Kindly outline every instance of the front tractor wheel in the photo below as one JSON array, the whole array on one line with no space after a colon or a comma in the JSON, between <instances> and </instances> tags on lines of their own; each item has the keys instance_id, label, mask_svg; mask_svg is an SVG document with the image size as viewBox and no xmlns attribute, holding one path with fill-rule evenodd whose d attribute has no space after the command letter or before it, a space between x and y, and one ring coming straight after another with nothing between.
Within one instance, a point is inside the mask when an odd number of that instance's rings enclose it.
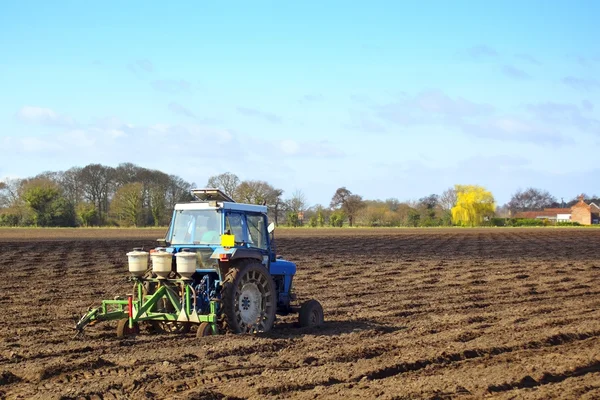
<instances>
[{"instance_id":1,"label":"front tractor wheel","mask_svg":"<svg viewBox=\"0 0 600 400\"><path fill-rule=\"evenodd\" d=\"M310 327L319 326L323 324L324 320L324 315L323 310L321 305L318 301L313 299L314 300L309 300L303 303L300 309L298 319L299 317L299 323L301 327Z\"/></svg>"},{"instance_id":2,"label":"front tractor wheel","mask_svg":"<svg viewBox=\"0 0 600 400\"><path fill-rule=\"evenodd\" d=\"M222 311L224 315L224 328L228 331L234 333L249 333L268 332L274 324L276 308L275 287L273 280L266 267L257 262L252 261L239 264L231 268L223 281L222 290Z\"/></svg>"}]
</instances>

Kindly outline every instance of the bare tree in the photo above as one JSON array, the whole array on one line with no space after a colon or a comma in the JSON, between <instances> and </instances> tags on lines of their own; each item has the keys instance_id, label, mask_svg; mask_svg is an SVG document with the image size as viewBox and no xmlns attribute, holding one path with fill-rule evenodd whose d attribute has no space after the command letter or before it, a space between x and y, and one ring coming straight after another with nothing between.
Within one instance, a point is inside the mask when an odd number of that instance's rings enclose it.
<instances>
[{"instance_id":1,"label":"bare tree","mask_svg":"<svg viewBox=\"0 0 600 400\"><path fill-rule=\"evenodd\" d=\"M419 213L418 222L420 226L437 226L442 224L444 212L441 207L439 197L437 194L433 194L419 199L417 205L416 203L416 208ZM441 216L442 218L437 218Z\"/></svg>"},{"instance_id":2,"label":"bare tree","mask_svg":"<svg viewBox=\"0 0 600 400\"><path fill-rule=\"evenodd\" d=\"M301 190L297 190L293 193L292 197L284 201L284 206L286 213L286 217L288 226L300 226L304 224L304 211L307 209L306 198L304 194Z\"/></svg>"},{"instance_id":3,"label":"bare tree","mask_svg":"<svg viewBox=\"0 0 600 400\"><path fill-rule=\"evenodd\" d=\"M347 200L350 195L352 195L352 192L350 191L345 187L340 187L342 188L338 188L334 194L330 203L330 207L333 209L341 207Z\"/></svg>"},{"instance_id":4,"label":"bare tree","mask_svg":"<svg viewBox=\"0 0 600 400\"><path fill-rule=\"evenodd\" d=\"M65 198L69 201L75 206L76 206L82 201L83 197L83 184L81 181L81 172L82 168L78 167L73 167L61 173L60 180L59 182L63 190Z\"/></svg>"},{"instance_id":5,"label":"bare tree","mask_svg":"<svg viewBox=\"0 0 600 400\"><path fill-rule=\"evenodd\" d=\"M110 167L106 167L99 164L90 164L80 170L80 178L84 195L84 197L96 207L100 219L101 221L108 211L109 200L112 194L114 169Z\"/></svg>"},{"instance_id":6,"label":"bare tree","mask_svg":"<svg viewBox=\"0 0 600 400\"><path fill-rule=\"evenodd\" d=\"M450 211L455 205L457 200L457 196L455 188L451 187L444 191L440 197L438 199L438 204L439 204L443 211Z\"/></svg>"},{"instance_id":7,"label":"bare tree","mask_svg":"<svg viewBox=\"0 0 600 400\"><path fill-rule=\"evenodd\" d=\"M439 204L439 196L435 194L430 195L419 199L418 204L421 208L425 208L431 210L435 209Z\"/></svg>"},{"instance_id":8,"label":"bare tree","mask_svg":"<svg viewBox=\"0 0 600 400\"><path fill-rule=\"evenodd\" d=\"M0 182L0 208L5 208L18 206L21 201L20 196L20 189L24 181L20 179L6 179L2 182Z\"/></svg>"},{"instance_id":9,"label":"bare tree","mask_svg":"<svg viewBox=\"0 0 600 400\"><path fill-rule=\"evenodd\" d=\"M277 189L265 181L255 180L248 180L240 183L235 192L234 197L237 201L250 204L255 204L274 205L283 192L281 189Z\"/></svg>"},{"instance_id":10,"label":"bare tree","mask_svg":"<svg viewBox=\"0 0 600 400\"><path fill-rule=\"evenodd\" d=\"M396 198L389 198L385 200L385 203L389 210L393 212L397 211L400 205L400 201Z\"/></svg>"},{"instance_id":11,"label":"bare tree","mask_svg":"<svg viewBox=\"0 0 600 400\"><path fill-rule=\"evenodd\" d=\"M505 204L505 205L497 207L495 212L495 216L499 218L509 218L510 216L510 211L507 204Z\"/></svg>"},{"instance_id":12,"label":"bare tree","mask_svg":"<svg viewBox=\"0 0 600 400\"><path fill-rule=\"evenodd\" d=\"M33 180L38 179L42 179L56 183L60 183L61 172L49 171L45 171L29 179Z\"/></svg>"},{"instance_id":13,"label":"bare tree","mask_svg":"<svg viewBox=\"0 0 600 400\"><path fill-rule=\"evenodd\" d=\"M226 194L231 197L234 197L236 190L240 183L240 179L234 174L229 172L226 172L219 175L213 176L210 177L207 183L207 188L213 188L222 190Z\"/></svg>"},{"instance_id":14,"label":"bare tree","mask_svg":"<svg viewBox=\"0 0 600 400\"><path fill-rule=\"evenodd\" d=\"M279 223L279 216L283 203L281 197L284 191L276 188L264 181L256 180L250 180L248 181L243 181L238 185L234 194L234 199L239 202L253 204L259 204L266 205L269 209L271 218L273 218L276 225Z\"/></svg>"},{"instance_id":15,"label":"bare tree","mask_svg":"<svg viewBox=\"0 0 600 400\"><path fill-rule=\"evenodd\" d=\"M158 226L166 213L166 196L167 190L170 180L168 175L160 171L143 168L139 168L134 181L142 185L142 196L143 218L145 224L152 224Z\"/></svg>"},{"instance_id":16,"label":"bare tree","mask_svg":"<svg viewBox=\"0 0 600 400\"><path fill-rule=\"evenodd\" d=\"M140 171L144 169L132 163L121 163L115 168L114 175L114 181L117 188L127 184L140 181L139 180Z\"/></svg>"},{"instance_id":17,"label":"bare tree","mask_svg":"<svg viewBox=\"0 0 600 400\"><path fill-rule=\"evenodd\" d=\"M177 176L173 175L169 175L169 183L166 190L166 206L168 211L172 211L174 208L176 203L181 202L190 201L192 200L192 196L190 192L192 185L181 178Z\"/></svg>"},{"instance_id":18,"label":"bare tree","mask_svg":"<svg viewBox=\"0 0 600 400\"><path fill-rule=\"evenodd\" d=\"M295 213L304 212L307 208L307 202L306 198L304 194L301 190L296 190L292 195L292 197L286 200L285 204L287 210Z\"/></svg>"},{"instance_id":19,"label":"bare tree","mask_svg":"<svg viewBox=\"0 0 600 400\"><path fill-rule=\"evenodd\" d=\"M344 208L349 221L349 224L352 228L354 219L360 209L364 208L364 202L361 195L352 194L346 201Z\"/></svg>"},{"instance_id":20,"label":"bare tree","mask_svg":"<svg viewBox=\"0 0 600 400\"><path fill-rule=\"evenodd\" d=\"M342 187L337 189L332 199L330 204L332 208L337 209L341 209L345 213L348 218L349 225L353 227L353 222L355 217L359 210L365 206L365 204L361 196L354 194L345 187Z\"/></svg>"},{"instance_id":21,"label":"bare tree","mask_svg":"<svg viewBox=\"0 0 600 400\"><path fill-rule=\"evenodd\" d=\"M529 188L523 191L519 190L512 196L510 201L507 204L509 210L513 213L524 211L529 211L540 210L546 207L550 207L556 203L556 198L547 191L533 188Z\"/></svg>"},{"instance_id":22,"label":"bare tree","mask_svg":"<svg viewBox=\"0 0 600 400\"><path fill-rule=\"evenodd\" d=\"M575 196L569 201L566 203L561 202L561 206L565 207L571 207L576 204L580 201L581 197L585 203L591 203L600 204L600 200L597 195L589 195L585 193L580 193Z\"/></svg>"}]
</instances>

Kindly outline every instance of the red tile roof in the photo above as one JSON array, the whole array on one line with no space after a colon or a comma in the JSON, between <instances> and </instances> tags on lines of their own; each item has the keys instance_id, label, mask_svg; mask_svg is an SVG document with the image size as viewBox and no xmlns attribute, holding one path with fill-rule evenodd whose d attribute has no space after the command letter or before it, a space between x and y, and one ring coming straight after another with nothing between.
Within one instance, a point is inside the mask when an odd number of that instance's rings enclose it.
<instances>
[{"instance_id":1,"label":"red tile roof","mask_svg":"<svg viewBox=\"0 0 600 400\"><path fill-rule=\"evenodd\" d=\"M544 218L553 218L557 217L557 214L571 214L573 207L584 207L590 210L591 212L596 213L600 212L600 207L593 203L587 204L582 200L581 200L571 208L546 208L540 211L535 211L517 212L512 218L525 218L529 219Z\"/></svg>"},{"instance_id":2,"label":"red tile roof","mask_svg":"<svg viewBox=\"0 0 600 400\"><path fill-rule=\"evenodd\" d=\"M543 210L545 211L535 211L519 212L514 215L513 218L525 218L529 219L542 218L550 218L550 217L554 218L560 213L550 211L550 212ZM568 212L566 213L570 213L570 209L566 209ZM561 214L566 212L560 212Z\"/></svg>"},{"instance_id":3,"label":"red tile roof","mask_svg":"<svg viewBox=\"0 0 600 400\"><path fill-rule=\"evenodd\" d=\"M552 212L558 214L567 214L571 213L571 209L569 208L546 208L545 207L544 212Z\"/></svg>"}]
</instances>

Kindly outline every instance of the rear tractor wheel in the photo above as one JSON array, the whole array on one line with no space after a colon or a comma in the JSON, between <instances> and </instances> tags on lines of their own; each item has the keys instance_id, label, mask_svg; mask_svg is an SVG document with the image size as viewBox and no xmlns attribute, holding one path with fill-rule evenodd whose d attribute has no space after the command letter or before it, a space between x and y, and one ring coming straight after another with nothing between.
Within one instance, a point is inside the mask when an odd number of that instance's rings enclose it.
<instances>
[{"instance_id":1,"label":"rear tractor wheel","mask_svg":"<svg viewBox=\"0 0 600 400\"><path fill-rule=\"evenodd\" d=\"M324 322L324 315L323 310L321 305L318 301L313 299L314 300L309 300L303 303L300 309L298 319L299 317L299 323L301 327L313 327L322 325Z\"/></svg>"},{"instance_id":2,"label":"rear tractor wheel","mask_svg":"<svg viewBox=\"0 0 600 400\"><path fill-rule=\"evenodd\" d=\"M273 280L267 268L258 262L254 261L246 261L231 268L223 281L221 293L222 311L224 315L224 328L233 333L251 333L268 332L274 324L276 308L275 287Z\"/></svg>"}]
</instances>

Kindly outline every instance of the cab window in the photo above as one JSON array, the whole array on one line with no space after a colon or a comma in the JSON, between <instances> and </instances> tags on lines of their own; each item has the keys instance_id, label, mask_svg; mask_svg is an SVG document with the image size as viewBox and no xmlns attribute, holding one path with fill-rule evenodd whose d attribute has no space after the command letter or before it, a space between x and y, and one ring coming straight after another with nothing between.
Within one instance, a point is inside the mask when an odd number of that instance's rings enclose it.
<instances>
[{"instance_id":1,"label":"cab window","mask_svg":"<svg viewBox=\"0 0 600 400\"><path fill-rule=\"evenodd\" d=\"M252 247L256 247L262 249L267 249L267 240L266 223L264 215L256 215L249 214L247 217L247 222L249 230L249 236L250 234L249 242Z\"/></svg>"},{"instance_id":2,"label":"cab window","mask_svg":"<svg viewBox=\"0 0 600 400\"><path fill-rule=\"evenodd\" d=\"M220 244L220 217L218 211L212 210L177 210L174 215L174 220L172 225L171 240L172 244Z\"/></svg>"},{"instance_id":3,"label":"cab window","mask_svg":"<svg viewBox=\"0 0 600 400\"><path fill-rule=\"evenodd\" d=\"M225 224L225 230L228 231L235 236L235 243L248 243L248 235L246 222L243 214L234 212L230 212L226 215Z\"/></svg>"}]
</instances>

